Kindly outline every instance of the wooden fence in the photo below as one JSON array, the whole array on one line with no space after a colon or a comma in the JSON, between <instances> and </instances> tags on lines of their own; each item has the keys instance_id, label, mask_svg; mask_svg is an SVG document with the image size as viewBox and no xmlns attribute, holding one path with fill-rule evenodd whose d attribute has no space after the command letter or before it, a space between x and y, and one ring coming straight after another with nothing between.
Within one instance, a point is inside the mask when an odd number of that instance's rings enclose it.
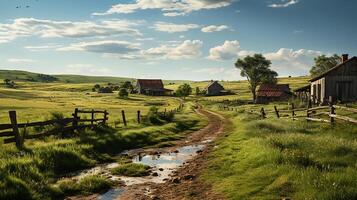
<instances>
[{"instance_id":1,"label":"wooden fence","mask_svg":"<svg viewBox=\"0 0 357 200\"><path fill-rule=\"evenodd\" d=\"M36 122L18 123L17 119L17 115L16 111L9 111L10 124L0 124L0 137L6 137L3 141L5 143L14 143L15 141L17 147L21 149L26 139L33 139L40 138L52 135L58 135L59 137L63 137L63 133L69 132L73 132L80 129L87 128L93 128L100 124L106 124L109 118L109 114L106 110L102 111L98 110L81 110L76 108L73 113L71 118L56 119ZM164 116L165 115L171 112L176 113L183 109L184 104L180 104L178 108L168 111L166 109L162 112ZM123 125L127 126L126 114L124 110L121 110ZM138 109L136 119L138 124L140 124L142 120L141 111ZM43 133L29 134L28 128L34 128L41 129L37 132L41 132ZM96 118L97 113L103 116L100 118ZM90 116L88 119L88 114Z\"/></svg>"},{"instance_id":2,"label":"wooden fence","mask_svg":"<svg viewBox=\"0 0 357 200\"><path fill-rule=\"evenodd\" d=\"M286 110L279 110L275 105L273 111L267 111L263 106L260 111L252 110L246 111L249 113L258 115L263 119L268 117L268 115L274 115L278 118L290 118L294 120L299 118L303 118L307 120L307 121L311 121L324 122L333 124L336 120L336 119L344 122L348 122L352 123L357 124L357 119L350 117L336 114L337 109L353 113L357 113L357 109L343 106L335 105L330 96L329 106L312 107L308 106L308 108L295 108L294 104L291 104L291 108ZM221 110L234 111L238 111L238 108L235 108L224 105L219 105L219 109ZM320 118L316 118L320 116L325 116L329 119ZM300 112L304 112L307 114L302 114L298 115L297 113L302 113Z\"/></svg>"},{"instance_id":3,"label":"wooden fence","mask_svg":"<svg viewBox=\"0 0 357 200\"><path fill-rule=\"evenodd\" d=\"M57 135L61 138L63 133L67 132L71 132L88 127L94 128L97 124L105 124L108 119L109 112L105 111L92 110L88 111L84 110L80 110L76 108L71 118L56 119L36 122L18 123L17 119L17 115L16 111L9 111L10 124L0 124L0 137L7 137L3 140L5 144L6 143L11 143L15 142L18 148L22 148L23 144L26 139L33 139L40 138L52 135ZM43 133L28 134L28 129L32 127L39 129ZM91 114L91 119L81 119L80 114ZM94 114L103 114L103 118L96 119ZM20 133L20 128L22 130Z\"/></svg>"}]
</instances>

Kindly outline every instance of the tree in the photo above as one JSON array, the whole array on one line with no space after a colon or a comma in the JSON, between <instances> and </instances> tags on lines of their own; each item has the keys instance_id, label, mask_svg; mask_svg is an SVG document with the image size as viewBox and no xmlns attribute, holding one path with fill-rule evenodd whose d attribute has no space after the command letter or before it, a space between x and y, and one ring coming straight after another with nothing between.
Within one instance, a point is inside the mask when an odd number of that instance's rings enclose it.
<instances>
[{"instance_id":1,"label":"tree","mask_svg":"<svg viewBox=\"0 0 357 200\"><path fill-rule=\"evenodd\" d=\"M185 84L179 86L177 90L176 91L176 95L180 97L183 97L184 98L188 96L192 93L192 89L190 85L185 83Z\"/></svg>"},{"instance_id":2,"label":"tree","mask_svg":"<svg viewBox=\"0 0 357 200\"><path fill-rule=\"evenodd\" d=\"M112 89L109 87L101 87L98 91L98 93L112 93Z\"/></svg>"},{"instance_id":3,"label":"tree","mask_svg":"<svg viewBox=\"0 0 357 200\"><path fill-rule=\"evenodd\" d=\"M259 54L256 54L252 56L248 56L243 59L238 59L236 63L235 62L235 67L241 70L241 76L246 77L248 81L249 85L249 88L253 96L254 103L256 100L256 88L260 85L264 83L276 83L277 81L276 77L278 76L277 72L274 71L270 69L271 61L267 60L263 55Z\"/></svg>"},{"instance_id":4,"label":"tree","mask_svg":"<svg viewBox=\"0 0 357 200\"><path fill-rule=\"evenodd\" d=\"M198 87L196 87L195 91L196 95L200 95L201 93L200 88Z\"/></svg>"},{"instance_id":5,"label":"tree","mask_svg":"<svg viewBox=\"0 0 357 200\"><path fill-rule=\"evenodd\" d=\"M125 81L121 86L121 88L124 88L130 91L134 90L134 87L130 81Z\"/></svg>"},{"instance_id":6,"label":"tree","mask_svg":"<svg viewBox=\"0 0 357 200\"><path fill-rule=\"evenodd\" d=\"M341 59L338 55L334 54L333 56L329 57L325 56L327 55L322 55L317 57L314 59L315 63L315 65L311 67L310 74L313 78L314 77L318 76L323 73L334 67L340 63L341 63Z\"/></svg>"},{"instance_id":7,"label":"tree","mask_svg":"<svg viewBox=\"0 0 357 200\"><path fill-rule=\"evenodd\" d=\"M122 88L120 89L118 94L120 98L127 98L129 94L127 90L128 89Z\"/></svg>"}]
</instances>

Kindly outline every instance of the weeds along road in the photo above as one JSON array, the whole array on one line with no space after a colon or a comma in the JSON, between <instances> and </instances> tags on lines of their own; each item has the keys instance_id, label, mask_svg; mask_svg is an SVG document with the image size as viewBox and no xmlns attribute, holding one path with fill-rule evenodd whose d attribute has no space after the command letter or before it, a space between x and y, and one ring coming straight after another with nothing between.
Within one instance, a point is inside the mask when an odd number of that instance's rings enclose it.
<instances>
[{"instance_id":1,"label":"weeds along road","mask_svg":"<svg viewBox=\"0 0 357 200\"><path fill-rule=\"evenodd\" d=\"M205 148L201 151L192 159L187 162L170 176L172 177L164 183L157 184L149 183L138 185L134 185L127 188L123 195L118 199L122 200L157 199L167 200L182 199L216 199L223 199L220 195L216 194L212 191L210 186L204 183L198 178L201 172L205 167L208 154L214 147L214 140L225 132L225 128L230 124L230 121L222 116L214 112L206 110L202 108L198 108L196 111L200 116L208 118L208 125L204 128L191 134L185 139L180 141L173 147L174 149L186 145L201 143L205 143Z\"/></svg>"}]
</instances>

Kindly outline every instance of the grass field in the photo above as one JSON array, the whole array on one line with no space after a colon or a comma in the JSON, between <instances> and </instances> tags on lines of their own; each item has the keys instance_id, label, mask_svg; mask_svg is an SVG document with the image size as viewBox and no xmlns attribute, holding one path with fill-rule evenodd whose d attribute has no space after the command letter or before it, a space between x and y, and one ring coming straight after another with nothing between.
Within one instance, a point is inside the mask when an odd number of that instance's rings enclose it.
<instances>
[{"instance_id":1,"label":"grass field","mask_svg":"<svg viewBox=\"0 0 357 200\"><path fill-rule=\"evenodd\" d=\"M214 190L220 193L229 199L279 199L283 198L304 199L344 200L357 198L357 142L357 127L348 123L333 125L311 122L303 120L294 121L290 119L278 119L272 116L262 121L259 116L244 113L243 110L254 109L258 110L259 106L249 105L248 108L241 107L239 112L224 112L234 122L227 136L218 141L217 147L208 159L209 164L202 178L213 186Z\"/></svg>"}]
</instances>

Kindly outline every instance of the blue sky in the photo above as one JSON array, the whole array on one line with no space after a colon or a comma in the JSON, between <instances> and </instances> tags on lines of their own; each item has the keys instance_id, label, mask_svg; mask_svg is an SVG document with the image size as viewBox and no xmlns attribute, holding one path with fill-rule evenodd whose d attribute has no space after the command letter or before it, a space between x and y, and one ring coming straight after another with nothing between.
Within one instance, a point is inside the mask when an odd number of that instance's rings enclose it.
<instances>
[{"instance_id":1,"label":"blue sky","mask_svg":"<svg viewBox=\"0 0 357 200\"><path fill-rule=\"evenodd\" d=\"M47 0L0 0L0 69L15 69L54 74L70 74L101 75L148 78L205 80L215 79L222 80L237 80L242 78L234 67L235 59L256 53L261 53L273 62L272 67L281 76L290 76L306 75L313 63L313 58L321 54L348 53L352 56L356 54L357 46L355 21L357 14L354 10L357 5L355 0L180 0L124 0L120 1L108 0L63 0L59 1Z\"/></svg>"}]
</instances>

